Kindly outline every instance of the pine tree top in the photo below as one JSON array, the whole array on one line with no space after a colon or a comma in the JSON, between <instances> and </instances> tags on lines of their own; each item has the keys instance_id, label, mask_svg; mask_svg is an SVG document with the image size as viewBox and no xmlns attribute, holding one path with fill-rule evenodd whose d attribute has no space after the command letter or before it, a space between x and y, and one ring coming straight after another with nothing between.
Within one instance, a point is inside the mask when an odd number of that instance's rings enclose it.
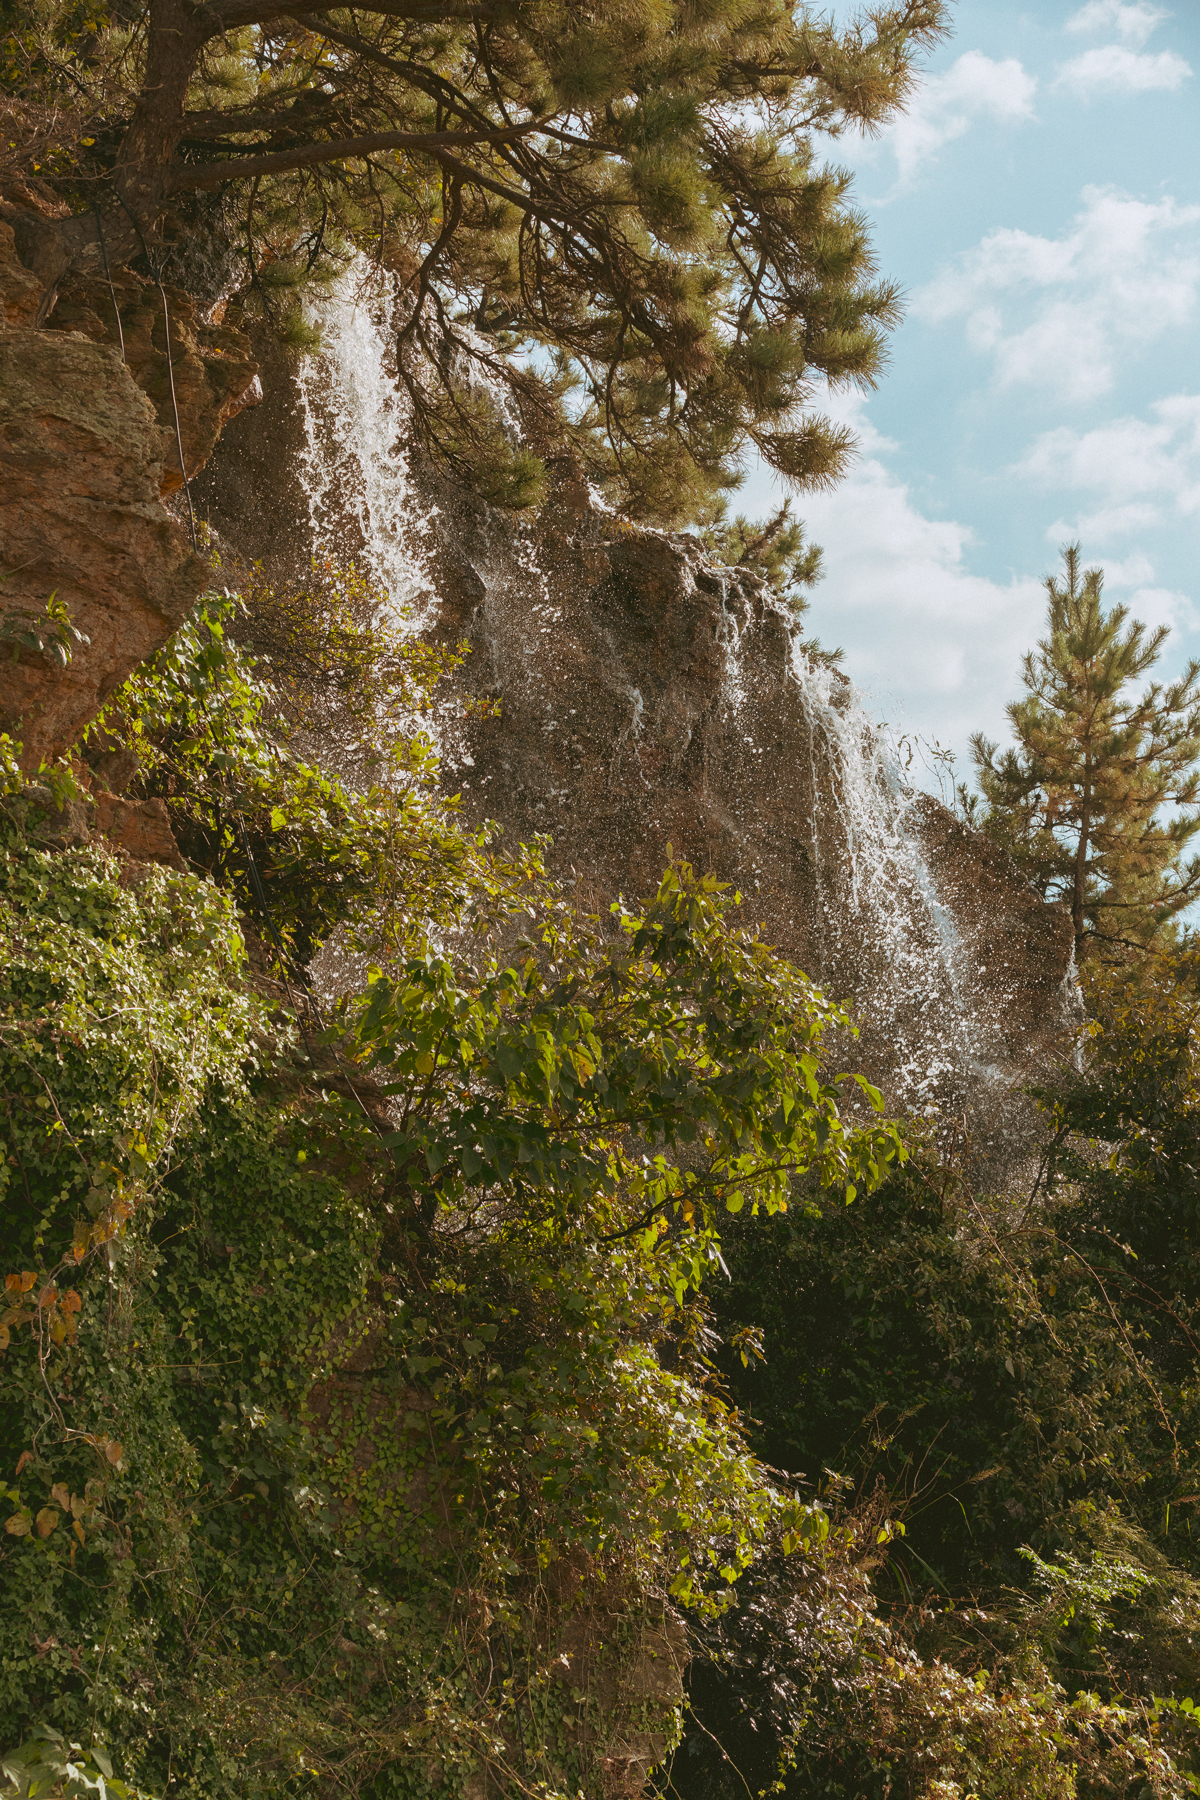
<instances>
[{"instance_id":1,"label":"pine tree top","mask_svg":"<svg viewBox=\"0 0 1200 1800\"><path fill-rule=\"evenodd\" d=\"M1148 942L1200 896L1200 858L1183 859L1200 826L1200 661L1192 660L1176 682L1133 686L1156 665L1170 628L1149 629L1122 605L1104 608L1102 570L1081 568L1078 543L1063 548L1064 578L1047 577L1047 634L1022 661L1023 696L1007 708L1016 743L1003 751L979 732L971 740L981 791L988 808L981 824L1011 851L1044 896L1070 904L1079 958L1096 942L1126 947Z\"/></svg>"},{"instance_id":2,"label":"pine tree top","mask_svg":"<svg viewBox=\"0 0 1200 1800\"><path fill-rule=\"evenodd\" d=\"M798 489L831 482L845 466L852 438L818 411L826 388L875 382L900 305L896 284L880 277L847 172L824 160L819 147L847 130L875 131L905 104L920 56L946 31L948 0L872 4L841 28L799 0L383 0L353 10L272 0L138 0L86 19L75 0L35 0L0 38L7 78L9 171L41 185L43 212L7 206L23 260L52 288L74 272L100 270L99 225L114 257L185 265L205 239L239 262L247 299L300 337L296 296L364 252L395 277L403 298L402 365L418 428L431 452L504 505L525 505L540 493L546 458L570 450L628 513L670 521L707 517L753 450Z\"/></svg>"}]
</instances>

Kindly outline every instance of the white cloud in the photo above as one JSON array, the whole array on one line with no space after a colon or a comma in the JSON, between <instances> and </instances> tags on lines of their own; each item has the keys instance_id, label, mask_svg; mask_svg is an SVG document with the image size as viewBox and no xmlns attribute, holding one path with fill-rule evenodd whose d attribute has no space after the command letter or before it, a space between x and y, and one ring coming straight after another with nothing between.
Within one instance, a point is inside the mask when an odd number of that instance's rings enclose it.
<instances>
[{"instance_id":1,"label":"white cloud","mask_svg":"<svg viewBox=\"0 0 1200 1800\"><path fill-rule=\"evenodd\" d=\"M1131 616L1143 622L1152 630L1165 623L1172 631L1187 633L1194 630L1198 621L1197 609L1188 595L1159 587L1144 586L1135 590L1127 601Z\"/></svg>"},{"instance_id":2,"label":"white cloud","mask_svg":"<svg viewBox=\"0 0 1200 1800\"><path fill-rule=\"evenodd\" d=\"M944 73L928 77L918 85L906 110L882 136L880 143L895 154L900 182L903 186L946 144L964 136L981 118L1011 125L1032 118L1037 81L1015 57L996 61L973 49L962 54Z\"/></svg>"},{"instance_id":3,"label":"white cloud","mask_svg":"<svg viewBox=\"0 0 1200 1800\"><path fill-rule=\"evenodd\" d=\"M1090 0L1067 21L1066 30L1073 33L1114 33L1117 40L1085 51L1060 66L1053 87L1070 89L1084 99L1114 94L1131 94L1178 90L1192 73L1189 63L1175 51L1145 53L1143 47L1159 23L1170 15L1143 0Z\"/></svg>"},{"instance_id":4,"label":"white cloud","mask_svg":"<svg viewBox=\"0 0 1200 1800\"><path fill-rule=\"evenodd\" d=\"M1065 28L1070 33L1096 33L1113 31L1122 39L1140 48L1148 39L1157 25L1169 16L1166 11L1140 0L1090 0L1067 20Z\"/></svg>"},{"instance_id":5,"label":"white cloud","mask_svg":"<svg viewBox=\"0 0 1200 1800\"><path fill-rule=\"evenodd\" d=\"M862 450L848 477L829 493L806 495L801 508L807 532L825 551L826 576L813 593L810 628L826 643L846 646L846 672L869 695L873 711L902 729L955 748L963 775L969 770L968 737L980 727L994 737L1005 731L1004 706L1018 688L1020 659L1044 625L1045 597L1037 575L995 580L972 573L966 562L974 533L960 522L927 518L909 488L886 465L893 446L869 424L861 397L840 395L831 410L855 428ZM759 477L738 504L763 511L777 496L758 491Z\"/></svg>"},{"instance_id":6,"label":"white cloud","mask_svg":"<svg viewBox=\"0 0 1200 1800\"><path fill-rule=\"evenodd\" d=\"M1059 520L1048 536L1078 536L1100 549L1133 531L1150 531L1183 518L1200 515L1200 395L1178 394L1153 404L1148 418L1123 417L1083 432L1063 426L1041 434L1015 471L1039 485L1076 491L1081 497L1081 513L1072 520ZM1139 588L1148 593L1147 574L1131 557Z\"/></svg>"},{"instance_id":7,"label":"white cloud","mask_svg":"<svg viewBox=\"0 0 1200 1800\"><path fill-rule=\"evenodd\" d=\"M808 623L823 642L846 647L846 671L867 696L872 712L899 730L954 749L960 777L970 775L969 737L976 729L1007 742L1006 703L1020 691L1020 660L1044 632L1046 603L1043 577L1056 569L1061 545L1080 538L1086 565L1103 565L1107 591L1152 628L1165 623L1184 636L1200 627L1200 614L1188 595L1158 583L1152 555L1139 542L1111 557L1106 548L1129 525L1154 530L1167 506L1200 513L1200 395L1175 395L1156 404L1148 420L1122 419L1090 432L1061 429L1043 434L1020 465L1009 473L1045 489L1082 494L1080 515L1058 519L1048 530L1043 554L1031 546L1032 569L1002 571L1000 580L973 573L967 563L976 537L968 524L927 516L912 489L888 466L897 446L873 428L862 395L832 395L824 409L856 431L861 451L848 476L832 492L806 495L800 508L808 535L825 550L826 577L814 591ZM753 517L778 504L779 495L762 466L753 471L738 504Z\"/></svg>"},{"instance_id":8,"label":"white cloud","mask_svg":"<svg viewBox=\"0 0 1200 1800\"><path fill-rule=\"evenodd\" d=\"M1155 91L1177 91L1192 74L1191 65L1175 51L1152 53L1136 52L1121 44L1109 44L1091 49L1061 65L1054 82L1054 88L1068 88L1085 99L1116 93L1134 94Z\"/></svg>"},{"instance_id":9,"label":"white cloud","mask_svg":"<svg viewBox=\"0 0 1200 1800\"><path fill-rule=\"evenodd\" d=\"M1110 588L1144 588L1153 580L1154 568L1149 558L1144 552L1136 551L1123 559L1106 559L1104 563L1105 584ZM1046 532L1048 537L1057 542L1062 540L1065 527L1057 525Z\"/></svg>"},{"instance_id":10,"label":"white cloud","mask_svg":"<svg viewBox=\"0 0 1200 1800\"><path fill-rule=\"evenodd\" d=\"M1200 297L1200 206L1181 206L1171 198L1145 203L1110 189L1086 188L1083 209L1068 232L1054 240L1011 228L995 230L914 296L913 314L937 325L962 317L971 346L991 358L1000 385L1032 384L1062 399L1079 401L1097 397L1112 387L1118 362L1132 350L1191 323Z\"/></svg>"}]
</instances>

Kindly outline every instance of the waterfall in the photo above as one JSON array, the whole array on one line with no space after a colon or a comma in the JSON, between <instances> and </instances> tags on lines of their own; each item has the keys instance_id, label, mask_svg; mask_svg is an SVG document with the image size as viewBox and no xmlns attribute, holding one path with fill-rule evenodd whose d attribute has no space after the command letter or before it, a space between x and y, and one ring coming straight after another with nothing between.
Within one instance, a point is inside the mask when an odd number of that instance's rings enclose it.
<instances>
[{"instance_id":1,"label":"waterfall","mask_svg":"<svg viewBox=\"0 0 1200 1800\"><path fill-rule=\"evenodd\" d=\"M397 381L391 284L360 257L313 313L322 331L322 353L305 358L296 381L306 442L298 473L307 501L313 552L358 560L387 593L397 619L418 627L428 621L436 600L428 572L433 518L428 506L416 497L409 460L407 404Z\"/></svg>"},{"instance_id":2,"label":"waterfall","mask_svg":"<svg viewBox=\"0 0 1200 1800\"><path fill-rule=\"evenodd\" d=\"M395 296L389 281L353 269L320 310L324 349L307 360L297 386L306 447L299 461L312 547L365 565L413 630L434 626L449 591L434 570L461 570L475 652L435 731L470 822L499 818L511 842L549 831L563 868L577 870L593 904L646 890L660 871L667 841L744 891L769 937L835 999L848 1002L861 1031L857 1063L884 1087L890 1104L915 1112L980 1103L994 1111L1028 1071L1027 1047L1055 1030L1055 926L1039 916L1038 900L908 781L896 751L844 675L809 658L790 615L739 571L713 571L697 541L635 529L581 500L517 521L430 480L410 459L406 401L396 375ZM475 731L461 699L480 688L503 694L504 725ZM643 558L631 607L613 594L619 557ZM1026 936L1037 952L1020 964Z\"/></svg>"},{"instance_id":3,"label":"waterfall","mask_svg":"<svg viewBox=\"0 0 1200 1800\"><path fill-rule=\"evenodd\" d=\"M895 1088L910 1110L921 1110L960 1087L968 1070L977 1079L986 1071L980 1055L988 1032L966 978L966 951L956 920L940 894L915 824L916 794L903 777L899 761L853 686L829 668L811 663L798 647L793 656L807 727L814 806L810 832L817 893L815 924L822 979L833 991L854 993L864 1035L890 1044Z\"/></svg>"},{"instance_id":4,"label":"waterfall","mask_svg":"<svg viewBox=\"0 0 1200 1800\"><path fill-rule=\"evenodd\" d=\"M804 969L831 997L848 1002L861 1034L861 1059L867 1070L886 1071L889 1097L914 1113L961 1102L964 1091L990 1084L999 1072L990 1048L995 1029L988 1004L971 979L972 954L930 864L920 831L921 794L909 783L894 747L868 710L866 698L840 671L808 656L801 636L791 628L784 694L795 719L790 748L802 764L796 784L802 832L807 844ZM733 731L741 741L747 772L767 762L775 723L749 661L747 622L726 603L726 666L723 689ZM762 782L760 773L742 778Z\"/></svg>"}]
</instances>

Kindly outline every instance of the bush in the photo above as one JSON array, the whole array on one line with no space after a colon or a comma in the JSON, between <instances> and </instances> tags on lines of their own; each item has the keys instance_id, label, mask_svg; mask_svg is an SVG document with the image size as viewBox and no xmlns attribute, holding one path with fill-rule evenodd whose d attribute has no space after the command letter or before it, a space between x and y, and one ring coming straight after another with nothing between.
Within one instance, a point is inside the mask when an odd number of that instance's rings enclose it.
<instances>
[{"instance_id":1,"label":"bush","mask_svg":"<svg viewBox=\"0 0 1200 1800\"><path fill-rule=\"evenodd\" d=\"M552 1793L600 1792L614 1743L635 1769L663 1753L678 1729L678 1609L717 1612L772 1522L795 1550L820 1542L825 1516L773 1482L749 1452L694 1332L700 1288L719 1263L718 1220L782 1207L796 1169L866 1192L902 1148L891 1126L847 1127L818 1052L839 1012L730 919L730 897L678 867L645 912L620 912L610 928L575 918L529 857L514 871L456 832L414 762L404 859L377 852L399 922L371 986L323 1035L249 975L236 903L246 896L228 825L213 879L123 866L96 848L49 855L10 831L0 907L0 1055L6 1092L4 1180L13 1251L0 1389L7 1446L0 1584L11 1632L0 1665L0 1706L14 1736L57 1731L146 1793L214 1797L243 1792L462 1793L482 1775ZM204 828L297 791L287 750L260 730L265 701L207 607L176 647L121 696L119 720L152 779L172 771L174 815ZM285 917L293 946L339 917L371 926L318 871ZM522 907L530 931L515 964L489 950L490 923ZM312 834L323 845L378 827L330 807ZM438 918L461 950L434 947Z\"/></svg>"}]
</instances>

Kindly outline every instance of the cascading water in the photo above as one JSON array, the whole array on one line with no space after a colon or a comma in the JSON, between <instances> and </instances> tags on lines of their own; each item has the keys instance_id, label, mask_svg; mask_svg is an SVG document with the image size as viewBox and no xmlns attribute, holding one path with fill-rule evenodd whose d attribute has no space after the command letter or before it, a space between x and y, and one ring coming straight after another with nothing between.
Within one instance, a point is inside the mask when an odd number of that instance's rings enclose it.
<instances>
[{"instance_id":1,"label":"cascading water","mask_svg":"<svg viewBox=\"0 0 1200 1800\"><path fill-rule=\"evenodd\" d=\"M322 352L305 360L296 381L306 443L298 473L307 499L313 552L360 558L371 576L386 590L398 618L418 626L426 621L435 599L427 571L431 528L430 510L416 500L408 456L407 406L397 381L392 295L387 285L359 258L316 312L322 332Z\"/></svg>"},{"instance_id":2,"label":"cascading water","mask_svg":"<svg viewBox=\"0 0 1200 1800\"><path fill-rule=\"evenodd\" d=\"M472 735L459 724L441 729L441 747L470 817L496 816L515 837L550 831L561 868L575 872L595 905L655 881L669 843L746 891L766 934L833 996L849 1002L861 1029L859 1064L909 1111L961 1105L1025 1076L1024 1051L1055 1006L1052 930L1040 952L1049 975L1016 973L982 950L973 865L949 893L926 848L929 801L907 783L897 756L845 677L808 657L792 621L740 573L713 571L696 542L633 529L576 496L520 523L442 485L432 505L408 456L405 401L396 376L394 294L353 270L322 309L324 351L309 360L298 387L306 445L300 462L312 548L360 560L417 628L447 624L443 552L467 579L468 610L452 614L476 643L466 686L502 694L504 725ZM1037 899L1000 875L1017 961ZM773 645L788 645L782 670Z\"/></svg>"},{"instance_id":3,"label":"cascading water","mask_svg":"<svg viewBox=\"0 0 1200 1800\"><path fill-rule=\"evenodd\" d=\"M797 749L806 761L808 902L806 971L832 996L849 1000L861 1032L862 1059L868 1069L887 1069L889 1094L911 1111L960 1102L964 1089L989 1078L989 1023L979 995L972 991L961 933L934 877L918 828L918 795L905 779L899 759L865 706L863 697L840 672L807 655L800 636L793 636L787 678L804 723ZM761 716L753 684L743 667L742 635L734 628L728 641L725 696L748 756L758 756L769 721Z\"/></svg>"},{"instance_id":4,"label":"cascading water","mask_svg":"<svg viewBox=\"0 0 1200 1800\"><path fill-rule=\"evenodd\" d=\"M818 901L815 922L823 980L857 996L864 1030L891 1044L898 1090L912 1109L925 1105L959 1086L968 1068L979 1074L982 1022L964 977L964 948L955 920L939 893L913 820L914 793L902 779L899 764L854 688L796 650L795 663L808 725L813 791L818 797L811 824ZM818 766L832 777L818 782Z\"/></svg>"}]
</instances>

